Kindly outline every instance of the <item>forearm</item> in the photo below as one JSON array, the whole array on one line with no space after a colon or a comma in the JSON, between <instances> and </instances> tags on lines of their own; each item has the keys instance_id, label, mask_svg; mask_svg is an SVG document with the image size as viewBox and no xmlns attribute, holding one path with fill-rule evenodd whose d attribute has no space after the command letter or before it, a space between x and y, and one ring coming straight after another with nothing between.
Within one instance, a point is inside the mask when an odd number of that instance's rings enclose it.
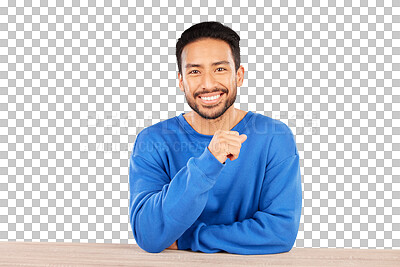
<instances>
[{"instance_id":1,"label":"forearm","mask_svg":"<svg viewBox=\"0 0 400 267\"><path fill-rule=\"evenodd\" d=\"M279 166L272 168L266 173L265 182L261 193L262 197L260 201L260 209L250 218L230 224L208 225L201 222L191 226L181 237L178 241L178 245L179 249L186 249L190 248L194 251L200 251L208 253L222 251L239 254L264 254L279 253L289 251L292 247L296 239L300 221L302 205L301 177L299 165L299 159L298 155L294 155L279 164Z\"/></svg>"},{"instance_id":2,"label":"forearm","mask_svg":"<svg viewBox=\"0 0 400 267\"><path fill-rule=\"evenodd\" d=\"M216 161L209 163L211 155L207 150L198 158L191 158L186 165L174 176L170 182L163 185L160 181L161 191L154 188L155 182L145 182L137 176L143 175L147 177L151 177L151 173L146 173L144 166L138 166L146 163L140 158L134 158L132 164L132 172L130 173L131 187L130 210L130 217L133 233L136 241L140 247L149 252L160 252L169 246L181 236L196 220L199 217L205 206L208 198L208 192L214 185L217 177L224 166ZM203 170L202 165L206 164L211 170ZM140 169L140 172L135 172L136 169Z\"/></svg>"},{"instance_id":3,"label":"forearm","mask_svg":"<svg viewBox=\"0 0 400 267\"><path fill-rule=\"evenodd\" d=\"M292 247L296 238L299 225L298 218L286 218L282 216L273 215L262 212L257 212L253 218L247 219L241 222L236 222L230 225L208 225L201 223L185 232L178 241L179 249L190 249L194 251L200 251L208 253L223 251L230 253L246 255L269 254L280 253L289 251Z\"/></svg>"}]
</instances>

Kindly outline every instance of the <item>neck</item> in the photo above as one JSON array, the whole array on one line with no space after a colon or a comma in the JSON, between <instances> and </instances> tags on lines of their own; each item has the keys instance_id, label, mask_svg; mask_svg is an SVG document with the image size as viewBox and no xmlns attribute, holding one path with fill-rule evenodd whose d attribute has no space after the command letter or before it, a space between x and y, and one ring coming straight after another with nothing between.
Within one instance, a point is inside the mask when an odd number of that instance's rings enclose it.
<instances>
[{"instance_id":1,"label":"neck","mask_svg":"<svg viewBox=\"0 0 400 267\"><path fill-rule=\"evenodd\" d=\"M215 119L205 119L196 113L192 111L184 115L184 116L187 121L192 127L196 131L201 134L208 135L214 135L217 130L229 131L243 118L246 113L247 112L237 109L232 105L223 115Z\"/></svg>"}]
</instances>

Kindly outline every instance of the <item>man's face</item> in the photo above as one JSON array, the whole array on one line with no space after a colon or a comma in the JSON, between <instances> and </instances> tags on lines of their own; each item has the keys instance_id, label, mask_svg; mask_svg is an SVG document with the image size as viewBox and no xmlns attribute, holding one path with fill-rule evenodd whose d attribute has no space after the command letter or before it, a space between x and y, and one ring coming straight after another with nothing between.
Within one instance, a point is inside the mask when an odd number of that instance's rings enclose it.
<instances>
[{"instance_id":1,"label":"man's face","mask_svg":"<svg viewBox=\"0 0 400 267\"><path fill-rule=\"evenodd\" d=\"M215 119L223 115L228 108L232 106L236 99L237 91L237 87L243 84L244 69L241 65L236 73L233 56L230 47L225 41L207 38L199 40L191 43L185 46L182 53L182 74L178 73L179 84L180 89L185 93L185 97L189 106L198 114L205 119ZM201 96L211 97L211 99L205 99ZM218 96L220 98L213 99Z\"/></svg>"}]
</instances>

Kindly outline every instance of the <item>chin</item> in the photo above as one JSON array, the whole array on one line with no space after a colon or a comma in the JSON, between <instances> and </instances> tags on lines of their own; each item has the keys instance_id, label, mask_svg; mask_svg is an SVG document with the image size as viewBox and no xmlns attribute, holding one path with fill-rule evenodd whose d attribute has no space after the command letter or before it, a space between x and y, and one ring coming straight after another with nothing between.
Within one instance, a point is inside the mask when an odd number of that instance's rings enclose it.
<instances>
[{"instance_id":1,"label":"chin","mask_svg":"<svg viewBox=\"0 0 400 267\"><path fill-rule=\"evenodd\" d=\"M202 118L211 120L216 119L222 116L228 109L229 108L223 108L216 106L214 107L202 107L200 111L196 111L197 114L202 117Z\"/></svg>"},{"instance_id":2,"label":"chin","mask_svg":"<svg viewBox=\"0 0 400 267\"><path fill-rule=\"evenodd\" d=\"M207 106L200 103L196 101L198 99L188 99L186 96L186 101L192 110L204 119L211 120L213 120L221 117L234 103L236 99L236 94L235 97L231 98L221 99L222 101L214 105Z\"/></svg>"}]
</instances>

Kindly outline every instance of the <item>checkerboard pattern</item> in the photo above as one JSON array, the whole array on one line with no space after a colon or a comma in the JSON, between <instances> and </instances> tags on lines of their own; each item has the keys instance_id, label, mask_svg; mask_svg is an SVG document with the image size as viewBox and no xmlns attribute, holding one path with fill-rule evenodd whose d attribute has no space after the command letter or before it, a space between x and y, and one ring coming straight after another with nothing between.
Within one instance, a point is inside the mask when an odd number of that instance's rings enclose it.
<instances>
[{"instance_id":1,"label":"checkerboard pattern","mask_svg":"<svg viewBox=\"0 0 400 267\"><path fill-rule=\"evenodd\" d=\"M400 248L400 1L344 1L233 0L227 1L205 0L196 1L124 0L4 1L0 5L0 241L96 242L101 243L135 243L130 228L128 216L128 161L136 136L143 128L191 110L178 86L175 44L181 33L193 24L203 21L219 21L237 31L241 38L242 64L246 71L244 85L239 89L235 107L263 114L285 122L295 135L300 155L303 184L303 214L295 247Z\"/></svg>"}]
</instances>

